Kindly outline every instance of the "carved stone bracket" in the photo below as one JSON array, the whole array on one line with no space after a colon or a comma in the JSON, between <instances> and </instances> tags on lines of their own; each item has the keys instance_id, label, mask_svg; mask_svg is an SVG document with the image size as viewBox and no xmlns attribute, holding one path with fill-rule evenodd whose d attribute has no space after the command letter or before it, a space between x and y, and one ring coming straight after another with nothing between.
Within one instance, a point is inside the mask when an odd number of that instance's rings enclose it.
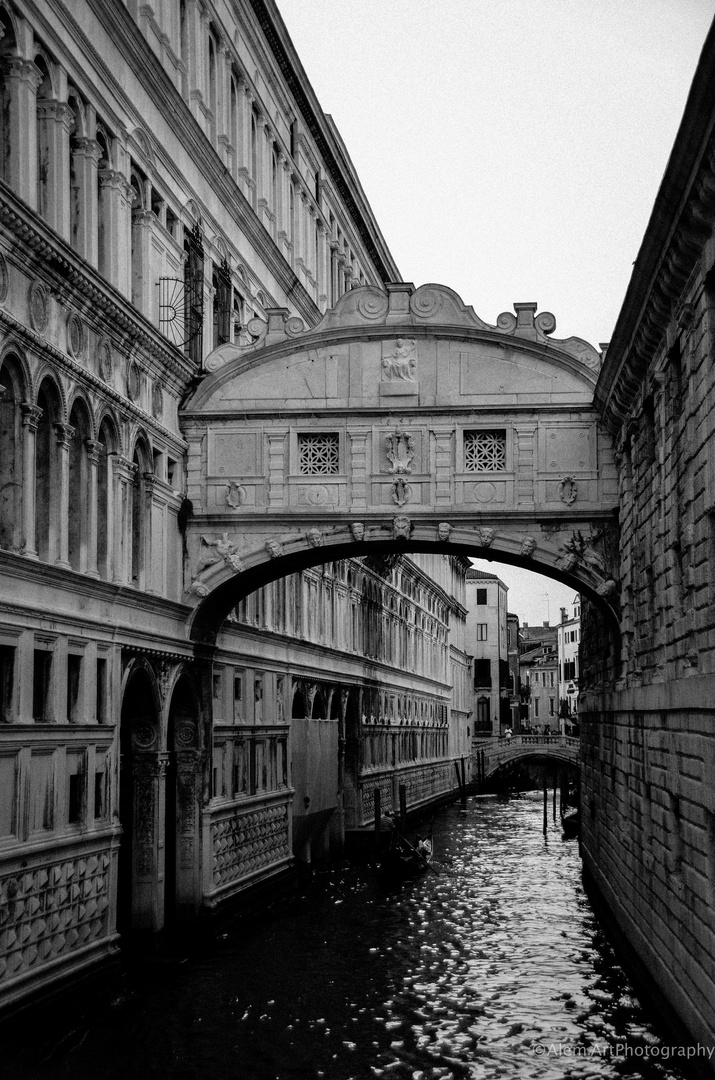
<instances>
[{"instance_id":1,"label":"carved stone bracket","mask_svg":"<svg viewBox=\"0 0 715 1080\"><path fill-rule=\"evenodd\" d=\"M316 528L312 528L306 532L306 537L310 545L314 547L322 546L324 541L323 536L320 530Z\"/></svg>"},{"instance_id":2,"label":"carved stone bracket","mask_svg":"<svg viewBox=\"0 0 715 1080\"><path fill-rule=\"evenodd\" d=\"M273 539L270 539L265 542L265 548L271 558L277 558L283 555L283 547L279 542Z\"/></svg>"},{"instance_id":3,"label":"carved stone bracket","mask_svg":"<svg viewBox=\"0 0 715 1080\"><path fill-rule=\"evenodd\" d=\"M522 557L528 558L532 557L537 546L537 542L535 538L531 536L527 536L523 538L520 553Z\"/></svg>"},{"instance_id":4,"label":"carved stone bracket","mask_svg":"<svg viewBox=\"0 0 715 1080\"><path fill-rule=\"evenodd\" d=\"M413 525L411 519L405 516L399 516L393 519L392 530L394 539L405 539L409 540L413 529Z\"/></svg>"},{"instance_id":5,"label":"carved stone bracket","mask_svg":"<svg viewBox=\"0 0 715 1080\"><path fill-rule=\"evenodd\" d=\"M452 526L446 522L440 522L437 527L438 536L441 541L448 542L452 531Z\"/></svg>"},{"instance_id":6,"label":"carved stone bracket","mask_svg":"<svg viewBox=\"0 0 715 1080\"><path fill-rule=\"evenodd\" d=\"M490 547L494 540L496 535L495 530L487 527L480 526L475 529L478 544L483 547Z\"/></svg>"},{"instance_id":7,"label":"carved stone bracket","mask_svg":"<svg viewBox=\"0 0 715 1080\"><path fill-rule=\"evenodd\" d=\"M350 526L351 533L354 540L360 542L364 539L365 527L362 522L352 522Z\"/></svg>"}]
</instances>

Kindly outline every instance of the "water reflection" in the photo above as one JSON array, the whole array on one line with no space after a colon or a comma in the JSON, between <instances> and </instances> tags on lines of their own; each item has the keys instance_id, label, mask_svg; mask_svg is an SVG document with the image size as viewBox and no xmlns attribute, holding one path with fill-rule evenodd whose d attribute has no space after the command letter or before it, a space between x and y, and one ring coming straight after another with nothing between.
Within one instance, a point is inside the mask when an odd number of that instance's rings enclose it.
<instances>
[{"instance_id":1,"label":"water reflection","mask_svg":"<svg viewBox=\"0 0 715 1080\"><path fill-rule=\"evenodd\" d=\"M175 1077L179 1080L358 1080L373 1076L408 1078L584 1077L679 1078L684 1074L660 1056L664 1048L644 1016L623 973L598 928L580 884L580 865L575 842L563 843L557 826L543 839L541 799L536 795L512 801L472 800L466 815L449 808L434 823L438 873L388 889L371 869L346 868L317 875L297 900L279 906L260 926L233 928L209 950L168 958L128 971L124 987L107 1008L76 1004L69 1036L57 1026L33 1031L32 1046L22 1046L23 1032L8 1055L12 1077L72 1076L73 1080Z\"/></svg>"}]
</instances>

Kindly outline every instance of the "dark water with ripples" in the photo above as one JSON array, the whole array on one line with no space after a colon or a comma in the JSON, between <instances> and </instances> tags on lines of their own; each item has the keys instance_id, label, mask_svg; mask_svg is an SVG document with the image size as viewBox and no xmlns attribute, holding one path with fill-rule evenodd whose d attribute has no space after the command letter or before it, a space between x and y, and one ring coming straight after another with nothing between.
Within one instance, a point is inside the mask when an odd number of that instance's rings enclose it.
<instances>
[{"instance_id":1,"label":"dark water with ripples","mask_svg":"<svg viewBox=\"0 0 715 1080\"><path fill-rule=\"evenodd\" d=\"M545 841L539 795L514 800L474 799L464 815L456 807L443 811L433 824L438 873L389 889L369 866L316 873L297 899L279 903L259 925L238 924L211 946L128 970L121 990L97 1010L77 992L76 1006L60 1026L46 1009L41 1023L19 1025L3 1051L3 1072L14 1080L50 1076L75 1080L176 1078L182 1080L360 1080L377 1076L422 1080L512 1077L575 1078L680 1078L684 1075L644 1013L595 920L580 883L580 865L576 841L563 842L556 824Z\"/></svg>"}]
</instances>

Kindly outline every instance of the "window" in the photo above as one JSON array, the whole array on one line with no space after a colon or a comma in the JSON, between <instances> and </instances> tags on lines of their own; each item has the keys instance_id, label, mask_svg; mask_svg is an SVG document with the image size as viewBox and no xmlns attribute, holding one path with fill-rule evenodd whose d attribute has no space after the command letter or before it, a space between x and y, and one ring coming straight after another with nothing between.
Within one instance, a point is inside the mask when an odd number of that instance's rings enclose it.
<instances>
[{"instance_id":1,"label":"window","mask_svg":"<svg viewBox=\"0 0 715 1080\"><path fill-rule=\"evenodd\" d=\"M476 658L474 670L474 683L475 687L491 687L492 683L491 672L491 661L488 659Z\"/></svg>"},{"instance_id":2,"label":"window","mask_svg":"<svg viewBox=\"0 0 715 1080\"><path fill-rule=\"evenodd\" d=\"M106 658L98 658L96 662L96 719L97 723L105 723L107 716L106 701L107 679L107 662Z\"/></svg>"},{"instance_id":3,"label":"window","mask_svg":"<svg viewBox=\"0 0 715 1080\"><path fill-rule=\"evenodd\" d=\"M0 645L0 722L11 720L14 681L15 661L15 646Z\"/></svg>"},{"instance_id":4,"label":"window","mask_svg":"<svg viewBox=\"0 0 715 1080\"><path fill-rule=\"evenodd\" d=\"M549 714L552 718L555 714L555 698L550 696L549 701Z\"/></svg>"},{"instance_id":5,"label":"window","mask_svg":"<svg viewBox=\"0 0 715 1080\"><path fill-rule=\"evenodd\" d=\"M318 475L337 474L339 470L339 437L337 433L322 433L318 434L298 434L298 445L299 471L301 475Z\"/></svg>"},{"instance_id":6,"label":"window","mask_svg":"<svg viewBox=\"0 0 715 1080\"><path fill-rule=\"evenodd\" d=\"M539 716L539 699L535 697L534 702L534 716L537 717Z\"/></svg>"},{"instance_id":7,"label":"window","mask_svg":"<svg viewBox=\"0 0 715 1080\"><path fill-rule=\"evenodd\" d=\"M214 290L213 303L213 348L215 348L230 341L231 297L231 274L227 263L225 259L220 267L215 268L212 278L212 285Z\"/></svg>"},{"instance_id":8,"label":"window","mask_svg":"<svg viewBox=\"0 0 715 1080\"><path fill-rule=\"evenodd\" d=\"M203 305L204 283L204 254L202 238L197 224L192 231L185 234L184 291L185 295L184 310L184 348L190 359L196 363L201 363L202 357Z\"/></svg>"},{"instance_id":9,"label":"window","mask_svg":"<svg viewBox=\"0 0 715 1080\"><path fill-rule=\"evenodd\" d=\"M466 431L464 436L465 464L465 472L481 472L502 471L506 470L506 430L483 430L481 431Z\"/></svg>"},{"instance_id":10,"label":"window","mask_svg":"<svg viewBox=\"0 0 715 1080\"><path fill-rule=\"evenodd\" d=\"M79 717L82 657L80 655L68 654L67 669L66 708L66 717L68 722L76 722Z\"/></svg>"},{"instance_id":11,"label":"window","mask_svg":"<svg viewBox=\"0 0 715 1080\"><path fill-rule=\"evenodd\" d=\"M98 751L95 758L94 791L94 819L100 819L106 817L107 805L107 801L106 797L107 791L105 764L105 756Z\"/></svg>"},{"instance_id":12,"label":"window","mask_svg":"<svg viewBox=\"0 0 715 1080\"><path fill-rule=\"evenodd\" d=\"M67 753L67 820L69 824L81 824L84 817L86 797L86 772L84 751Z\"/></svg>"},{"instance_id":13,"label":"window","mask_svg":"<svg viewBox=\"0 0 715 1080\"><path fill-rule=\"evenodd\" d=\"M488 624L479 623L477 626L477 641L487 641Z\"/></svg>"},{"instance_id":14,"label":"window","mask_svg":"<svg viewBox=\"0 0 715 1080\"><path fill-rule=\"evenodd\" d=\"M234 698L234 720L241 719L242 711L242 698L243 678L242 674L234 673L234 688L233 692Z\"/></svg>"},{"instance_id":15,"label":"window","mask_svg":"<svg viewBox=\"0 0 715 1080\"><path fill-rule=\"evenodd\" d=\"M49 696L51 676L52 653L45 650L34 650L33 680L33 706L32 713L34 721L45 721L49 719Z\"/></svg>"},{"instance_id":16,"label":"window","mask_svg":"<svg viewBox=\"0 0 715 1080\"><path fill-rule=\"evenodd\" d=\"M30 762L31 813L30 828L31 832L45 831L53 828L54 820L54 758L53 752L33 751Z\"/></svg>"},{"instance_id":17,"label":"window","mask_svg":"<svg viewBox=\"0 0 715 1080\"><path fill-rule=\"evenodd\" d=\"M487 588L478 588L476 591L476 606L485 606L487 603Z\"/></svg>"}]
</instances>

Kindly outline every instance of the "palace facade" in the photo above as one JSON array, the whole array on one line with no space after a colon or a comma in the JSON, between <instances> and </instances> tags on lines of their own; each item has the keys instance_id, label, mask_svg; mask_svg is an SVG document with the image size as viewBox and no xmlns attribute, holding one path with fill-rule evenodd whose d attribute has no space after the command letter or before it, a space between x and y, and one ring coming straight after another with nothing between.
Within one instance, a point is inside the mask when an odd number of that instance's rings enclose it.
<instances>
[{"instance_id":1,"label":"palace facade","mask_svg":"<svg viewBox=\"0 0 715 1080\"><path fill-rule=\"evenodd\" d=\"M0 1005L7 1005L110 957L126 931L155 931L268 886L300 859L310 861L341 850L346 835L371 824L377 788L385 811L397 805L400 784L414 810L450 793L455 760L468 754L470 668L464 645L466 559L436 555L326 563L272 582L240 602L210 648L193 644L188 633L186 525L192 513L181 407L216 347L253 341L273 308L312 325L354 285L381 286L400 279L333 122L321 111L273 2L186 0L154 6L103 0L37 4L0 0ZM218 543L206 543L208 566Z\"/></svg>"}]
</instances>

